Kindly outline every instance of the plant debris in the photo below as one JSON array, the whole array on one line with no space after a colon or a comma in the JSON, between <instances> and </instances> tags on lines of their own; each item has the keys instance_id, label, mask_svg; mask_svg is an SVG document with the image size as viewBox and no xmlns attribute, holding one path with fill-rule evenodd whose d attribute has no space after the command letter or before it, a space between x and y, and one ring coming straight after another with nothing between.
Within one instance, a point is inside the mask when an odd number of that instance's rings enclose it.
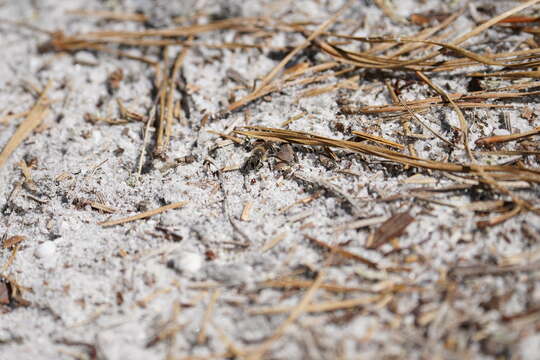
<instances>
[{"instance_id":1,"label":"plant debris","mask_svg":"<svg viewBox=\"0 0 540 360\"><path fill-rule=\"evenodd\" d=\"M373 236L369 238L367 246L369 248L374 249L378 248L389 241L395 238L400 236L407 227L409 225L414 221L414 217L413 217L407 212L403 212L394 215L378 227Z\"/></svg>"},{"instance_id":2,"label":"plant debris","mask_svg":"<svg viewBox=\"0 0 540 360\"><path fill-rule=\"evenodd\" d=\"M0 313L12 320L0 329L0 352L16 358L21 344L46 354L83 359L145 356L172 359L352 358L361 352L366 358L528 358L537 354L538 302L540 187L539 103L540 67L538 0L503 2L372 1L304 2L183 1L180 5L162 0L130 1L57 4L46 15L40 5L0 4L0 28L8 61L0 120L4 133L0 158L2 192ZM29 65L20 71L23 54Z\"/></svg>"}]
</instances>

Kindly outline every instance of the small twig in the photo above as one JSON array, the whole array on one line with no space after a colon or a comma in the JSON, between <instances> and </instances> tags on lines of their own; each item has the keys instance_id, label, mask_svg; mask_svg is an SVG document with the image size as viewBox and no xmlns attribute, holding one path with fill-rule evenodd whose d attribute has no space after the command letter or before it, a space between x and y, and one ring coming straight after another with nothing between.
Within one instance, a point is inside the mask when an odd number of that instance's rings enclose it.
<instances>
[{"instance_id":1,"label":"small twig","mask_svg":"<svg viewBox=\"0 0 540 360\"><path fill-rule=\"evenodd\" d=\"M220 290L215 290L212 294L211 298L206 311L204 315L204 317L200 332L199 333L197 339L197 343L199 344L203 344L206 340L206 335L207 327L212 318L214 307L220 294Z\"/></svg>"},{"instance_id":2,"label":"small twig","mask_svg":"<svg viewBox=\"0 0 540 360\"><path fill-rule=\"evenodd\" d=\"M491 144L507 142L522 139L540 134L540 127L535 128L535 129L522 133L506 135L494 136L484 137L476 140L476 145L491 145Z\"/></svg>"},{"instance_id":3,"label":"small twig","mask_svg":"<svg viewBox=\"0 0 540 360\"><path fill-rule=\"evenodd\" d=\"M456 277L483 276L486 275L504 275L509 273L529 271L536 271L540 270L540 262L533 263L522 265L503 266L481 265L459 266L454 268L450 270L450 274Z\"/></svg>"},{"instance_id":4,"label":"small twig","mask_svg":"<svg viewBox=\"0 0 540 360\"><path fill-rule=\"evenodd\" d=\"M248 360L259 359L264 358L264 354L271 348L272 344L283 336L286 328L296 321L306 310L318 290L322 284L325 274L323 270L321 270L313 284L304 296L298 305L290 309L289 308L290 314L286 321L282 323L272 336L256 349L254 353L247 357Z\"/></svg>"},{"instance_id":5,"label":"small twig","mask_svg":"<svg viewBox=\"0 0 540 360\"><path fill-rule=\"evenodd\" d=\"M377 264L359 255L352 253L337 246L333 246L326 243L308 235L304 235L306 239L307 239L318 246L328 250L332 252L345 258L351 259L357 261L366 265L372 268L378 268Z\"/></svg>"},{"instance_id":6,"label":"small twig","mask_svg":"<svg viewBox=\"0 0 540 360\"><path fill-rule=\"evenodd\" d=\"M182 207L186 205L189 201L183 201L171 204L152 210L141 213L134 216L124 218L115 220L100 222L98 224L104 227L112 226L129 222L150 217L156 215L165 211Z\"/></svg>"}]
</instances>

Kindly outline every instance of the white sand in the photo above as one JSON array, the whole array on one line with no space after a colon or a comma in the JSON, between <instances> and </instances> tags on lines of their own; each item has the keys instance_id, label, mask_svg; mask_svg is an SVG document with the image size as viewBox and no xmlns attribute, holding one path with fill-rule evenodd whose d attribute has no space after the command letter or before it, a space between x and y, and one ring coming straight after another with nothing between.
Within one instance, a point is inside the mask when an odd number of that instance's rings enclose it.
<instances>
[{"instance_id":1,"label":"white sand","mask_svg":"<svg viewBox=\"0 0 540 360\"><path fill-rule=\"evenodd\" d=\"M331 184L347 196L354 206L331 192L282 212L284 208L322 189L275 170L276 157L267 158L262 167L245 175L236 170L218 175L217 170L244 164L250 151L232 144L216 148L223 141L205 130L226 131L232 124L277 127L290 117L305 111L308 115L294 122L289 128L344 139L348 136L336 130L337 123L403 143L399 121L364 115L342 115L336 101L338 95L348 98L356 105L391 103L383 79L416 79L412 74L360 70L360 89L336 91L295 101L305 87L290 88L199 129L204 112L213 113L228 105L230 93L240 85L226 75L232 67L251 84L278 64L267 56L268 50L223 50L202 48L188 52L183 73L193 92L189 99L191 116L186 125L175 121L172 142L166 158L149 160L139 181L135 175L143 141L144 124L139 122L117 125L85 122L84 113L117 118L117 98L131 109L146 115L152 103L153 70L143 63L100 53L40 54L35 49L49 37L0 20L0 117L29 109L36 100L27 88L53 81L51 113L39 129L21 144L0 171L0 236L22 235L26 237L6 274L23 286L22 296L30 305L0 307L0 359L88 359L95 355L99 359L157 359L222 354L234 348L249 350L266 341L286 319L288 314L254 315L252 311L268 307L296 306L306 290L271 288L261 283L303 270L297 277L312 282L314 271L324 269L324 282L359 289L345 293L317 290L313 303L365 298L366 303L353 309L301 315L268 350L268 359L435 358L538 358L540 339L536 333L539 312L525 320L508 321L504 318L536 309L540 300L539 271L524 271L495 276L445 279L447 273L458 264L500 265L510 256L531 252L515 261L519 265L538 259L538 216L525 212L500 225L480 231L475 222L485 218L461 207L472 200L466 192L444 192L434 198L450 206L408 198L386 202L375 201L422 187L444 187L455 183L437 172L419 172L435 182L427 185L401 183L416 172L373 158L337 152L340 157L334 168L323 166L325 152L294 147L299 161L291 166L297 175L319 184ZM20 20L48 30L63 30L67 34L106 29L135 30L143 25L130 22L111 22L65 14L69 10L145 11L157 26L171 25L170 16L192 16L199 13L244 16L272 15L287 21L323 21L338 8L342 1L158 1L58 1L0 0L0 19ZM504 129L503 113L510 119L514 132L527 130L540 125L538 97L527 97L514 102L515 109L466 110L472 141ZM408 210L415 219L398 241L400 247L409 249L383 256L394 248L389 243L376 250L365 249L367 238L379 225L341 231L335 228L362 218L387 217ZM375 6L359 2L344 16L354 23L365 21L355 35L407 35L418 31L413 25L396 25ZM513 50L530 35L490 30L466 44L474 52L496 47L497 52ZM405 267L395 272L373 270L355 261L339 261L328 266L328 253L308 242L305 234L378 262L380 268ZM452 2L397 0L399 16L431 10L448 13L459 10L465 1ZM189 205L146 219L106 228L96 224L187 199ZM450 107L435 109L423 117L437 131L450 138L449 125L460 126ZM449 148L437 139L412 141L420 156L443 161ZM456 92L466 91L468 79L458 73L429 75L439 85ZM199 41L216 44L251 39L250 34L235 40L233 31L205 33ZM105 82L108 74L121 67L125 76L117 93L109 95ZM31 172L37 190L29 189L17 164L21 159L38 162ZM432 96L432 91L418 82L402 92L405 100ZM513 1L472 1L474 9L495 7L496 14L515 5ZM11 138L21 118L0 125L0 148ZM468 9L452 28L463 34L475 25ZM271 46L299 44L302 36L278 34L272 39ZM119 211L110 216L84 203L99 202ZM539 188L534 186L516 193L537 201ZM152 344L152 339L169 328L172 337ZM246 203L252 203L248 222L239 219ZM260 250L282 233L284 238L265 253ZM465 152L457 150L451 155L451 161L466 161ZM13 252L0 248L0 263L4 265ZM535 113L531 122L521 116L524 105ZM174 161L192 154L198 160L188 164ZM536 159L529 156L524 163L537 167ZM245 89L235 91L236 100L249 92ZM479 9L474 14L484 20L489 17ZM342 24L337 30L351 30L352 24ZM429 133L414 124L413 131ZM318 62L329 58L319 53ZM214 297L213 311L207 310ZM145 55L155 57L155 49Z\"/></svg>"}]
</instances>

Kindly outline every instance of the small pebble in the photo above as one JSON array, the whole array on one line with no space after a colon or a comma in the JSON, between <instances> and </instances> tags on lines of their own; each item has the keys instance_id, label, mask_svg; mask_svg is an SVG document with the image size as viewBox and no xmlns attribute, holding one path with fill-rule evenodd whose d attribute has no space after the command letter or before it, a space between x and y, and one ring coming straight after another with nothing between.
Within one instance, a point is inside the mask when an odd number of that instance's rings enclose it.
<instances>
[{"instance_id":1,"label":"small pebble","mask_svg":"<svg viewBox=\"0 0 540 360\"><path fill-rule=\"evenodd\" d=\"M508 135L511 133L508 130L504 129L495 129L493 132L494 135L499 136L503 136Z\"/></svg>"},{"instance_id":2,"label":"small pebble","mask_svg":"<svg viewBox=\"0 0 540 360\"><path fill-rule=\"evenodd\" d=\"M35 251L35 255L37 258L44 259L50 258L54 256L56 252L56 246L53 242L49 241L48 241L41 244L37 247Z\"/></svg>"},{"instance_id":3,"label":"small pebble","mask_svg":"<svg viewBox=\"0 0 540 360\"><path fill-rule=\"evenodd\" d=\"M200 270L203 265L204 260L202 255L194 252L182 252L174 262L174 268L179 271L183 272L192 273L192 274L196 273Z\"/></svg>"},{"instance_id":4,"label":"small pebble","mask_svg":"<svg viewBox=\"0 0 540 360\"><path fill-rule=\"evenodd\" d=\"M79 51L75 56L75 61L76 63L90 66L94 66L98 65L98 62L96 58L91 52L85 51Z\"/></svg>"}]
</instances>

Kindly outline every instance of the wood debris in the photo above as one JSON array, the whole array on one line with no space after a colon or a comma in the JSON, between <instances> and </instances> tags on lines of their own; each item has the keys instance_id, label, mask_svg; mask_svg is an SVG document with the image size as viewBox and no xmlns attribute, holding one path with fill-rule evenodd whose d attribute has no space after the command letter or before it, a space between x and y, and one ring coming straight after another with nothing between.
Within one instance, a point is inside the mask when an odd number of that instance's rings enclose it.
<instances>
[{"instance_id":1,"label":"wood debris","mask_svg":"<svg viewBox=\"0 0 540 360\"><path fill-rule=\"evenodd\" d=\"M2 243L2 245L4 249L8 249L13 247L17 245L26 239L26 237L21 235L15 235L5 239Z\"/></svg>"},{"instance_id":2,"label":"wood debris","mask_svg":"<svg viewBox=\"0 0 540 360\"><path fill-rule=\"evenodd\" d=\"M283 232L284 233L281 233L268 240L262 248L261 251L263 253L273 248L274 247L287 237L287 233Z\"/></svg>"},{"instance_id":3,"label":"wood debris","mask_svg":"<svg viewBox=\"0 0 540 360\"><path fill-rule=\"evenodd\" d=\"M331 253L336 254L344 258L354 260L366 265L372 268L378 268L378 265L374 262L366 258L343 249L337 246L333 246L326 243L308 235L304 235L306 239L307 239L316 245L330 251Z\"/></svg>"},{"instance_id":4,"label":"wood debris","mask_svg":"<svg viewBox=\"0 0 540 360\"><path fill-rule=\"evenodd\" d=\"M45 88L42 92L35 104L28 114L25 120L24 119L5 146L0 154L0 168L5 164L9 157L13 152L31 133L31 132L37 128L48 113L49 105L49 100L47 94L52 86L52 82L49 81Z\"/></svg>"},{"instance_id":5,"label":"wood debris","mask_svg":"<svg viewBox=\"0 0 540 360\"><path fill-rule=\"evenodd\" d=\"M98 225L105 227L113 226L146 218L159 214L166 211L179 208L184 206L189 202L185 201L174 203L167 205L161 207L153 210L146 211L142 213L132 216L115 220L111 220L98 223Z\"/></svg>"},{"instance_id":6,"label":"wood debris","mask_svg":"<svg viewBox=\"0 0 540 360\"><path fill-rule=\"evenodd\" d=\"M516 337L534 333L540 312L530 298L535 290L534 273L540 270L539 234L529 214L540 215L536 188L540 182L537 116L525 99L539 95L538 15L534 11L540 0L523 1L504 13L495 16L496 5L471 3L459 10L452 5L442 13L413 13L407 21L398 14L395 2L375 0L386 21L412 27L404 35L385 35L384 27L370 29L368 19L356 15L357 1L350 0L323 21L289 21L287 17L234 17L203 13L170 20L173 26L153 27L150 14L78 10L71 15L96 17L102 23L132 21L128 31L120 27L76 34L26 27L50 37L38 50L70 54L83 50L139 61L150 74L152 99L118 99L132 75L119 68L109 74L104 85L117 102L117 119L108 109L85 115L86 125L143 127L136 178L145 181L154 160L163 160L160 175L189 178L191 170L204 173L207 181L189 180L184 183L207 191L209 218L223 216L226 230L196 223L182 228L166 223L134 235L158 245L143 253L129 247L113 250L120 262L157 260L151 265L167 267L187 237L195 237L200 250L198 265L211 280L173 276L170 284L157 286L154 274L141 273L146 295L129 308L161 306L179 291L199 294L183 304L173 299L170 317L156 316L145 347L166 348L166 359L176 358L190 324L181 315L195 309L199 315L196 336L190 339L206 356L185 359L235 358L248 360L279 356L272 352L284 341L300 339L304 358L338 358L353 343L361 350L381 340L379 334L391 334L390 344L423 351L434 357L503 357L513 352ZM207 96L204 85L184 74L201 60L203 64L219 62L227 56L252 51L277 62L262 78L251 78L249 69L222 66L222 85L229 86L224 97L204 110L199 105L216 100ZM426 218L438 216L447 210L457 217L474 216L475 232L456 231L438 220L435 239L448 233L453 251L460 251L451 267L433 259L424 244L432 240L430 232L402 246L399 239L414 221L421 229ZM28 81L24 88L41 95L30 112L3 112L0 125L27 116L0 154L0 168L31 132L38 132L49 107L49 83L43 92ZM41 209L51 206L49 194L41 191L42 170L26 157L17 164L22 174L15 182L7 204L19 199ZM20 294L25 289L7 276L18 254L29 242L21 235L7 237L8 229L1 243L7 254L0 283L0 310L25 303ZM235 321L258 315L269 325L268 315L287 314L277 328L260 329L263 335L228 334L215 317L221 316L235 310ZM280 264L263 267L253 266L253 272L221 264L236 255L267 257L287 238L296 239L291 229L303 230L306 241L291 241L279 248ZM345 337L331 349L322 339L328 329L340 329L366 313L377 324L352 339ZM246 193L257 187L287 192L277 213L265 198L233 192L226 181L242 176ZM525 248L508 256L497 243L483 246L482 236L512 218L511 228L522 233L497 232L497 241L512 245L519 239ZM268 120L253 109L260 102L275 102L274 96L291 101L291 114ZM104 228L143 219L187 205L187 200L129 216L97 223ZM336 110L330 124L307 104L334 91ZM70 204L95 209L86 217L118 212L97 194L96 201L69 197ZM517 273L523 289L511 288L494 291L482 277L503 277L500 281L514 281ZM494 127L483 119L483 113L501 114L501 125L510 135L488 136ZM89 350L79 358L95 358L101 349L96 345L62 339L57 343ZM521 39L492 47L482 36L488 31ZM453 306L481 287L486 301L466 300L475 306ZM257 217L269 215L277 218L282 229L265 229ZM457 25L468 9L475 27L463 33ZM62 173L55 179L63 188L78 179L78 173ZM208 147L192 134L200 130L218 136ZM92 322L111 307L104 303L77 327ZM129 294L119 291L111 297L119 308L130 302ZM511 313L504 309L516 298L525 305ZM181 140L184 156L169 159ZM344 205L324 214L325 202ZM451 76L465 77L454 91ZM379 94L390 97L389 104L381 104ZM277 34L288 42L274 46ZM110 151L120 159L124 148ZM281 128L249 125L274 123ZM134 288L126 275L124 288ZM46 225L54 237L52 219ZM408 293L422 294L402 301ZM494 310L501 316L484 318ZM197 306L207 297L206 309ZM530 130L524 132L521 123L528 123ZM206 40L207 32L220 35ZM82 179L87 180L103 162ZM521 112L519 125L512 119ZM148 109L133 112L144 103ZM445 116L434 116L441 107ZM256 200L259 213L252 212ZM195 155L204 152L200 163Z\"/></svg>"},{"instance_id":7,"label":"wood debris","mask_svg":"<svg viewBox=\"0 0 540 360\"><path fill-rule=\"evenodd\" d=\"M250 212L253 205L253 202L250 201L245 203L240 219L243 221L249 221L250 219Z\"/></svg>"}]
</instances>

